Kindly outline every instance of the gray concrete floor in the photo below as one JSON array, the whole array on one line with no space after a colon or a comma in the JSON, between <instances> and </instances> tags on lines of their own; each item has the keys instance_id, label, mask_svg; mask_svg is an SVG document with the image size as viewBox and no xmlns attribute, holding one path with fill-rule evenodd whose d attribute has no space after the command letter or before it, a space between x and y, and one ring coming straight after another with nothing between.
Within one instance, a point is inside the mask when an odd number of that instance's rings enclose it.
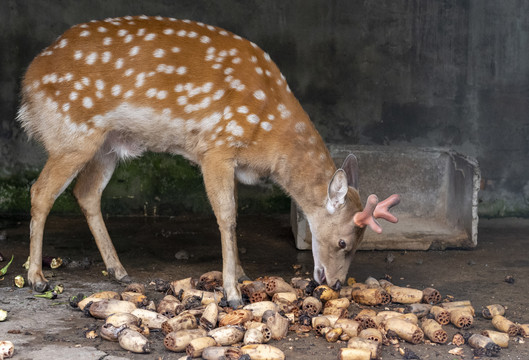
<instances>
[{"instance_id":1,"label":"gray concrete floor","mask_svg":"<svg viewBox=\"0 0 529 360\"><path fill-rule=\"evenodd\" d=\"M52 284L62 283L66 291L55 300L37 299L28 287L20 289L13 287L13 277L26 274L22 266L29 252L29 220L10 217L0 218L0 240L0 252L6 257L14 255L15 259L6 276L0 283L0 308L9 311L8 321L0 323L0 340L11 340L16 346L15 359L179 359L183 354L169 353L162 345L163 334L152 333L153 353L146 355L131 354L120 349L118 344L99 339L86 339L84 333L101 325L102 321L86 317L68 305L68 297L80 292L87 293L104 290L122 291L123 286L102 275L104 267L92 237L83 218L51 216L46 225L44 249L45 255L62 257L87 266L64 266L54 270L47 270L46 275ZM508 307L507 318L520 323L529 323L529 251L529 220L523 219L480 220L478 246L473 250L420 251L362 251L357 253L349 274L362 282L368 275L379 278L389 274L395 284L420 288L434 286L445 296L452 296L456 300L471 300L478 313L486 304L501 303ZM211 270L221 270L220 243L215 218L208 216L182 216L168 218L107 218L108 228L124 266L135 280L147 284L156 277L171 280L198 275ZM288 279L296 275L312 275L312 256L310 252L295 250L287 215L275 216L240 216L238 231L241 259L248 275L253 278L265 275L278 275ZM304 338L290 331L288 338L272 344L284 350L288 359L306 359L310 358L335 359L343 343L330 344L312 334ZM409 344L401 343L402 347L410 348L423 359L472 359L471 349L464 345L464 357L449 355L453 345ZM501 350L500 359L529 359L529 339L514 338L507 349ZM477 316L471 333L493 328L490 321ZM403 359L393 347L384 347L382 359ZM174 254L184 249L190 257L186 260L176 260ZM163 295L148 287L148 297L158 301ZM515 278L513 285L504 281L506 275ZM446 329L450 336L457 331L448 325ZM302 265L297 271L292 265ZM351 311L358 311L357 305Z\"/></svg>"}]
</instances>

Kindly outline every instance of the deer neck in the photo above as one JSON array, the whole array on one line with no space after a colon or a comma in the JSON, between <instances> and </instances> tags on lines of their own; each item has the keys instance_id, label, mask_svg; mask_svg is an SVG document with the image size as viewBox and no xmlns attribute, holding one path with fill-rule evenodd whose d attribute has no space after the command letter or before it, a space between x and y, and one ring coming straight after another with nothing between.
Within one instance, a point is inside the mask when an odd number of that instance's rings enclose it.
<instances>
[{"instance_id":1,"label":"deer neck","mask_svg":"<svg viewBox=\"0 0 529 360\"><path fill-rule=\"evenodd\" d=\"M294 124L294 133L287 131L281 145L287 147L280 156L277 168L274 174L275 181L280 184L297 203L309 219L324 210L326 205L328 185L335 171L336 167L326 146L304 111Z\"/></svg>"}]
</instances>

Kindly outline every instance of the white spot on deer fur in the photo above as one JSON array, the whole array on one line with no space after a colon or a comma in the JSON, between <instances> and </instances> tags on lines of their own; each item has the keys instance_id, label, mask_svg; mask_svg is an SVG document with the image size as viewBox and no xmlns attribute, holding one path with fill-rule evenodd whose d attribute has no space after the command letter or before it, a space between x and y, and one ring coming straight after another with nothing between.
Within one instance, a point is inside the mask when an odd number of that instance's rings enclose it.
<instances>
[{"instance_id":1,"label":"white spot on deer fur","mask_svg":"<svg viewBox=\"0 0 529 360\"><path fill-rule=\"evenodd\" d=\"M268 114L267 118L272 121L276 118L275 117L273 114Z\"/></svg>"},{"instance_id":2,"label":"white spot on deer fur","mask_svg":"<svg viewBox=\"0 0 529 360\"><path fill-rule=\"evenodd\" d=\"M230 34L226 31L224 30L220 30L222 31L219 31L219 35L220 34L224 36L228 36Z\"/></svg>"},{"instance_id":3,"label":"white spot on deer fur","mask_svg":"<svg viewBox=\"0 0 529 360\"><path fill-rule=\"evenodd\" d=\"M164 90L160 90L156 95L156 97L157 99L162 100L166 98L168 93Z\"/></svg>"},{"instance_id":4,"label":"white spot on deer fur","mask_svg":"<svg viewBox=\"0 0 529 360\"><path fill-rule=\"evenodd\" d=\"M198 35L196 32L192 31L190 31L187 36L190 38L196 38Z\"/></svg>"},{"instance_id":5,"label":"white spot on deer fur","mask_svg":"<svg viewBox=\"0 0 529 360\"><path fill-rule=\"evenodd\" d=\"M103 97L103 93L100 91L96 91L96 97L100 99L104 98Z\"/></svg>"},{"instance_id":6,"label":"white spot on deer fur","mask_svg":"<svg viewBox=\"0 0 529 360\"><path fill-rule=\"evenodd\" d=\"M230 86L231 88L236 89L241 85L241 81L239 79L235 79L230 82Z\"/></svg>"},{"instance_id":7,"label":"white spot on deer fur","mask_svg":"<svg viewBox=\"0 0 529 360\"><path fill-rule=\"evenodd\" d=\"M220 112L216 112L204 118L200 121L200 125L201 129L207 131L211 130L219 123L222 118L222 114Z\"/></svg>"},{"instance_id":8,"label":"white spot on deer fur","mask_svg":"<svg viewBox=\"0 0 529 360\"><path fill-rule=\"evenodd\" d=\"M232 63L237 64L241 63L241 61L242 61L240 57L236 57L232 59Z\"/></svg>"},{"instance_id":9,"label":"white spot on deer fur","mask_svg":"<svg viewBox=\"0 0 529 360\"><path fill-rule=\"evenodd\" d=\"M238 35L233 35L233 38L237 40L243 40L241 39L243 38Z\"/></svg>"},{"instance_id":10,"label":"white spot on deer fur","mask_svg":"<svg viewBox=\"0 0 529 360\"><path fill-rule=\"evenodd\" d=\"M221 57L226 57L228 54L228 52L224 50L220 51L218 55Z\"/></svg>"},{"instance_id":11,"label":"white spot on deer fur","mask_svg":"<svg viewBox=\"0 0 529 360\"><path fill-rule=\"evenodd\" d=\"M235 120L231 120L226 126L226 131L232 134L232 135L240 137L241 136L244 134L244 129L240 126L239 126Z\"/></svg>"},{"instance_id":12,"label":"white spot on deer fur","mask_svg":"<svg viewBox=\"0 0 529 360\"><path fill-rule=\"evenodd\" d=\"M97 90L103 90L105 86L105 84L103 80L99 79L95 81L95 83Z\"/></svg>"},{"instance_id":13,"label":"white spot on deer fur","mask_svg":"<svg viewBox=\"0 0 529 360\"><path fill-rule=\"evenodd\" d=\"M163 17L158 15L159 16L155 16L155 19L159 21L162 21L164 18Z\"/></svg>"},{"instance_id":14,"label":"white spot on deer fur","mask_svg":"<svg viewBox=\"0 0 529 360\"><path fill-rule=\"evenodd\" d=\"M247 114L249 111L248 107L244 106L241 106L237 108L237 112L243 114Z\"/></svg>"},{"instance_id":15,"label":"white spot on deer fur","mask_svg":"<svg viewBox=\"0 0 529 360\"><path fill-rule=\"evenodd\" d=\"M152 41L156 36L156 34L152 33L150 33L146 35L144 39L146 41Z\"/></svg>"},{"instance_id":16,"label":"white spot on deer fur","mask_svg":"<svg viewBox=\"0 0 529 360\"><path fill-rule=\"evenodd\" d=\"M134 69L130 68L126 70L124 74L127 77L131 76L134 72Z\"/></svg>"},{"instance_id":17,"label":"white spot on deer fur","mask_svg":"<svg viewBox=\"0 0 529 360\"><path fill-rule=\"evenodd\" d=\"M164 29L163 32L165 35L172 35L174 32L174 30L169 28L166 29Z\"/></svg>"},{"instance_id":18,"label":"white spot on deer fur","mask_svg":"<svg viewBox=\"0 0 529 360\"><path fill-rule=\"evenodd\" d=\"M164 56L165 54L165 50L159 48L157 49L153 52L153 56L157 58L160 58Z\"/></svg>"},{"instance_id":19,"label":"white spot on deer fur","mask_svg":"<svg viewBox=\"0 0 529 360\"><path fill-rule=\"evenodd\" d=\"M217 140L215 143L216 146L220 146L224 144L224 141L222 140Z\"/></svg>"},{"instance_id":20,"label":"white spot on deer fur","mask_svg":"<svg viewBox=\"0 0 529 360\"><path fill-rule=\"evenodd\" d=\"M112 86L111 90L111 94L114 96L118 96L121 92L122 88L121 85L115 85L113 86Z\"/></svg>"},{"instance_id":21,"label":"white spot on deer fur","mask_svg":"<svg viewBox=\"0 0 529 360\"><path fill-rule=\"evenodd\" d=\"M138 87L136 88L143 86L143 85L145 81L145 73L143 72L141 73L139 73L136 77L135 87Z\"/></svg>"},{"instance_id":22,"label":"white spot on deer fur","mask_svg":"<svg viewBox=\"0 0 529 360\"><path fill-rule=\"evenodd\" d=\"M105 51L102 55L101 59L103 63L108 63L110 61L111 57L111 52L107 51Z\"/></svg>"},{"instance_id":23,"label":"white spot on deer fur","mask_svg":"<svg viewBox=\"0 0 529 360\"><path fill-rule=\"evenodd\" d=\"M90 31L84 30L86 31L82 31L79 36L82 37L88 37L90 35Z\"/></svg>"},{"instance_id":24,"label":"white spot on deer fur","mask_svg":"<svg viewBox=\"0 0 529 360\"><path fill-rule=\"evenodd\" d=\"M180 48L176 47L172 47L171 51L174 53L176 53L180 52Z\"/></svg>"},{"instance_id":25,"label":"white spot on deer fur","mask_svg":"<svg viewBox=\"0 0 529 360\"><path fill-rule=\"evenodd\" d=\"M258 90L254 92L253 95L256 99L260 100L264 100L266 97L265 93L261 90Z\"/></svg>"},{"instance_id":26,"label":"white spot on deer fur","mask_svg":"<svg viewBox=\"0 0 529 360\"><path fill-rule=\"evenodd\" d=\"M256 63L257 63L258 60L256 56L252 56L251 58L251 62Z\"/></svg>"},{"instance_id":27,"label":"white spot on deer fur","mask_svg":"<svg viewBox=\"0 0 529 360\"><path fill-rule=\"evenodd\" d=\"M84 53L80 50L76 50L74 53L74 59L76 60L80 60L82 58L83 54Z\"/></svg>"},{"instance_id":28,"label":"white spot on deer fur","mask_svg":"<svg viewBox=\"0 0 529 360\"><path fill-rule=\"evenodd\" d=\"M207 29L211 31L215 31L216 30L214 26L208 25L206 25Z\"/></svg>"},{"instance_id":29,"label":"white spot on deer fur","mask_svg":"<svg viewBox=\"0 0 529 360\"><path fill-rule=\"evenodd\" d=\"M234 56L237 55L238 51L236 48L233 48L229 50L229 54L230 56Z\"/></svg>"},{"instance_id":30,"label":"white spot on deer fur","mask_svg":"<svg viewBox=\"0 0 529 360\"><path fill-rule=\"evenodd\" d=\"M68 103L64 103L62 106L63 113L64 112L68 112L70 108L70 104Z\"/></svg>"},{"instance_id":31,"label":"white spot on deer fur","mask_svg":"<svg viewBox=\"0 0 529 360\"><path fill-rule=\"evenodd\" d=\"M65 81L71 81L73 78L73 74L71 73L66 73L64 76Z\"/></svg>"},{"instance_id":32,"label":"white spot on deer fur","mask_svg":"<svg viewBox=\"0 0 529 360\"><path fill-rule=\"evenodd\" d=\"M84 97L82 103L84 107L88 109L93 107L93 102L91 98L89 97Z\"/></svg>"},{"instance_id":33,"label":"white spot on deer fur","mask_svg":"<svg viewBox=\"0 0 529 360\"><path fill-rule=\"evenodd\" d=\"M95 52L91 52L86 58L86 64L91 65L95 63L98 57L98 54Z\"/></svg>"},{"instance_id":34,"label":"white spot on deer fur","mask_svg":"<svg viewBox=\"0 0 529 360\"><path fill-rule=\"evenodd\" d=\"M124 43L128 43L132 42L133 38L133 35L131 34L127 34L129 35L126 35L124 39Z\"/></svg>"},{"instance_id":35,"label":"white spot on deer fur","mask_svg":"<svg viewBox=\"0 0 529 360\"><path fill-rule=\"evenodd\" d=\"M279 104L277 108L280 113L281 118L283 118L284 119L289 117L291 113L290 112L286 107L284 104Z\"/></svg>"},{"instance_id":36,"label":"white spot on deer fur","mask_svg":"<svg viewBox=\"0 0 529 360\"><path fill-rule=\"evenodd\" d=\"M118 58L115 63L115 68L117 69L121 69L123 67L124 61L122 58Z\"/></svg>"},{"instance_id":37,"label":"white spot on deer fur","mask_svg":"<svg viewBox=\"0 0 529 360\"><path fill-rule=\"evenodd\" d=\"M220 56L216 58L215 61L219 63L223 62L225 58Z\"/></svg>"},{"instance_id":38,"label":"white spot on deer fur","mask_svg":"<svg viewBox=\"0 0 529 360\"><path fill-rule=\"evenodd\" d=\"M262 75L263 73L263 69L260 67L256 67L255 70L259 75Z\"/></svg>"},{"instance_id":39,"label":"white spot on deer fur","mask_svg":"<svg viewBox=\"0 0 529 360\"><path fill-rule=\"evenodd\" d=\"M271 75L271 72L268 70L265 71L266 76L271 77L272 73Z\"/></svg>"},{"instance_id":40,"label":"white spot on deer fur","mask_svg":"<svg viewBox=\"0 0 529 360\"><path fill-rule=\"evenodd\" d=\"M108 46L109 44L110 46L113 40L111 37L105 37L103 40L103 45Z\"/></svg>"},{"instance_id":41,"label":"white spot on deer fur","mask_svg":"<svg viewBox=\"0 0 529 360\"><path fill-rule=\"evenodd\" d=\"M182 106L187 104L187 100L188 100L186 96L179 96L177 99L177 103Z\"/></svg>"},{"instance_id":42,"label":"white spot on deer fur","mask_svg":"<svg viewBox=\"0 0 529 360\"><path fill-rule=\"evenodd\" d=\"M187 68L185 66L181 66L176 69L176 73L180 75L184 75L187 71Z\"/></svg>"},{"instance_id":43,"label":"white spot on deer fur","mask_svg":"<svg viewBox=\"0 0 529 360\"><path fill-rule=\"evenodd\" d=\"M316 137L314 136L310 136L308 140L309 144L315 144L316 142Z\"/></svg>"},{"instance_id":44,"label":"white spot on deer fur","mask_svg":"<svg viewBox=\"0 0 529 360\"><path fill-rule=\"evenodd\" d=\"M128 30L124 29L120 29L117 33L118 36L121 37L125 36L128 32Z\"/></svg>"},{"instance_id":45,"label":"white spot on deer fur","mask_svg":"<svg viewBox=\"0 0 529 360\"><path fill-rule=\"evenodd\" d=\"M68 40L67 39L63 39L59 42L58 46L59 48L63 48L68 44Z\"/></svg>"},{"instance_id":46,"label":"white spot on deer fur","mask_svg":"<svg viewBox=\"0 0 529 360\"><path fill-rule=\"evenodd\" d=\"M191 104L189 104L185 106L184 111L184 112L189 113L190 113L194 111L198 110L198 106Z\"/></svg>"},{"instance_id":47,"label":"white spot on deer fur","mask_svg":"<svg viewBox=\"0 0 529 360\"><path fill-rule=\"evenodd\" d=\"M161 64L157 66L157 72L162 72L168 74L170 74L174 72L175 71L175 67L171 65Z\"/></svg>"},{"instance_id":48,"label":"white spot on deer fur","mask_svg":"<svg viewBox=\"0 0 529 360\"><path fill-rule=\"evenodd\" d=\"M89 86L90 84L90 79L87 77L83 77L81 80L81 81L85 86Z\"/></svg>"},{"instance_id":49,"label":"white spot on deer fur","mask_svg":"<svg viewBox=\"0 0 529 360\"><path fill-rule=\"evenodd\" d=\"M214 60L215 56L212 54L208 54L207 56L206 54L205 61L210 61Z\"/></svg>"},{"instance_id":50,"label":"white spot on deer fur","mask_svg":"<svg viewBox=\"0 0 529 360\"><path fill-rule=\"evenodd\" d=\"M74 89L79 91L83 89L84 88L82 84L83 83L81 83L78 81L77 80L74 84Z\"/></svg>"},{"instance_id":51,"label":"white spot on deer fur","mask_svg":"<svg viewBox=\"0 0 529 360\"><path fill-rule=\"evenodd\" d=\"M74 101L78 99L78 93L74 91L72 91L69 96L69 99L72 101Z\"/></svg>"},{"instance_id":52,"label":"white spot on deer fur","mask_svg":"<svg viewBox=\"0 0 529 360\"><path fill-rule=\"evenodd\" d=\"M234 69L233 68L229 68L229 67L225 69L224 72L225 75L229 75L233 73L234 71Z\"/></svg>"},{"instance_id":53,"label":"white spot on deer fur","mask_svg":"<svg viewBox=\"0 0 529 360\"><path fill-rule=\"evenodd\" d=\"M130 56L134 56L138 54L139 52L139 48L140 50L139 46L135 46L130 49L129 54Z\"/></svg>"},{"instance_id":54,"label":"white spot on deer fur","mask_svg":"<svg viewBox=\"0 0 529 360\"><path fill-rule=\"evenodd\" d=\"M214 94L212 98L216 101L220 99L224 95L225 91L221 89L219 90L217 90Z\"/></svg>"},{"instance_id":55,"label":"white spot on deer fur","mask_svg":"<svg viewBox=\"0 0 529 360\"><path fill-rule=\"evenodd\" d=\"M200 42L206 44L210 43L211 41L211 39L207 36L204 35L200 37Z\"/></svg>"},{"instance_id":56,"label":"white spot on deer fur","mask_svg":"<svg viewBox=\"0 0 529 360\"><path fill-rule=\"evenodd\" d=\"M174 89L175 92L182 92L184 90L184 86L181 84L177 84Z\"/></svg>"},{"instance_id":57,"label":"white spot on deer fur","mask_svg":"<svg viewBox=\"0 0 529 360\"><path fill-rule=\"evenodd\" d=\"M214 54L216 51L217 50L213 47L209 47L206 52L208 54Z\"/></svg>"},{"instance_id":58,"label":"white spot on deer fur","mask_svg":"<svg viewBox=\"0 0 529 360\"><path fill-rule=\"evenodd\" d=\"M134 95L134 91L133 90L129 90L125 92L123 96L126 99L132 97Z\"/></svg>"},{"instance_id":59,"label":"white spot on deer fur","mask_svg":"<svg viewBox=\"0 0 529 360\"><path fill-rule=\"evenodd\" d=\"M306 124L302 122L297 122L295 125L295 130L297 133L301 133L305 131L306 127Z\"/></svg>"},{"instance_id":60,"label":"white spot on deer fur","mask_svg":"<svg viewBox=\"0 0 529 360\"><path fill-rule=\"evenodd\" d=\"M207 93L211 91L213 86L213 83L212 82L209 82L205 83L202 87L202 91L203 93Z\"/></svg>"},{"instance_id":61,"label":"white spot on deer fur","mask_svg":"<svg viewBox=\"0 0 529 360\"><path fill-rule=\"evenodd\" d=\"M149 98L151 98L157 95L157 89L153 88L151 88L146 91L146 96Z\"/></svg>"},{"instance_id":62,"label":"white spot on deer fur","mask_svg":"<svg viewBox=\"0 0 529 360\"><path fill-rule=\"evenodd\" d=\"M264 121L265 122L261 122L260 126L266 131L270 131L272 128L272 127L271 123Z\"/></svg>"},{"instance_id":63,"label":"white spot on deer fur","mask_svg":"<svg viewBox=\"0 0 529 360\"><path fill-rule=\"evenodd\" d=\"M270 63L271 59L268 53L265 52L264 54L264 58L268 61L269 61Z\"/></svg>"},{"instance_id":64,"label":"white spot on deer fur","mask_svg":"<svg viewBox=\"0 0 529 360\"><path fill-rule=\"evenodd\" d=\"M184 30L179 30L176 34L179 36L183 37L186 36L187 32Z\"/></svg>"},{"instance_id":65,"label":"white spot on deer fur","mask_svg":"<svg viewBox=\"0 0 529 360\"><path fill-rule=\"evenodd\" d=\"M108 29L102 26L101 26L97 28L98 32L105 33L109 30Z\"/></svg>"},{"instance_id":66,"label":"white spot on deer fur","mask_svg":"<svg viewBox=\"0 0 529 360\"><path fill-rule=\"evenodd\" d=\"M143 28L139 29L137 32L137 36L143 36L145 33L145 29Z\"/></svg>"},{"instance_id":67,"label":"white spot on deer fur","mask_svg":"<svg viewBox=\"0 0 529 360\"><path fill-rule=\"evenodd\" d=\"M254 114L249 114L247 117L247 121L253 124L257 124L259 121L260 120L258 116Z\"/></svg>"},{"instance_id":68,"label":"white spot on deer fur","mask_svg":"<svg viewBox=\"0 0 529 360\"><path fill-rule=\"evenodd\" d=\"M212 68L217 70L222 68L222 64L218 63L216 63L212 65Z\"/></svg>"}]
</instances>

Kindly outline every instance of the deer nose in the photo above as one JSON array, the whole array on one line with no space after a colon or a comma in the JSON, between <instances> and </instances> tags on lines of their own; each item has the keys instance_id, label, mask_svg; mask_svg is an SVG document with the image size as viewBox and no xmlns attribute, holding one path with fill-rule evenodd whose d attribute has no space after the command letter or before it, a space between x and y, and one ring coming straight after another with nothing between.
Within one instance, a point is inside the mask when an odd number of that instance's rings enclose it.
<instances>
[{"instance_id":1,"label":"deer nose","mask_svg":"<svg viewBox=\"0 0 529 360\"><path fill-rule=\"evenodd\" d=\"M341 280L337 280L335 284L332 286L332 290L333 289L336 291L340 291L342 286L341 282L339 281Z\"/></svg>"}]
</instances>

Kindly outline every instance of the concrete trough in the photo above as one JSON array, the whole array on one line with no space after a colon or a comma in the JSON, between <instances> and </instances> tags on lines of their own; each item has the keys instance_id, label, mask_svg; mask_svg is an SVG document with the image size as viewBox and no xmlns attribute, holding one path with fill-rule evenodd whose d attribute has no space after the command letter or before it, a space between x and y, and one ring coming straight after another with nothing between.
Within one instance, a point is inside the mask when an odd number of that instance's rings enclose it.
<instances>
[{"instance_id":1,"label":"concrete trough","mask_svg":"<svg viewBox=\"0 0 529 360\"><path fill-rule=\"evenodd\" d=\"M397 225L380 220L383 230L383 234L377 234L367 229L360 249L367 250L377 249L410 250L419 250L457 248L474 248L477 244L478 209L478 193L480 185L480 171L476 160L448 149L377 146L330 145L330 152L339 168L348 154L353 153L358 158L359 168L359 191L364 204L368 195L374 193L382 200L394 193L401 195L401 203L391 211L400 219ZM293 201L291 213L291 223L297 249L311 249L311 235L306 218Z\"/></svg>"}]
</instances>

